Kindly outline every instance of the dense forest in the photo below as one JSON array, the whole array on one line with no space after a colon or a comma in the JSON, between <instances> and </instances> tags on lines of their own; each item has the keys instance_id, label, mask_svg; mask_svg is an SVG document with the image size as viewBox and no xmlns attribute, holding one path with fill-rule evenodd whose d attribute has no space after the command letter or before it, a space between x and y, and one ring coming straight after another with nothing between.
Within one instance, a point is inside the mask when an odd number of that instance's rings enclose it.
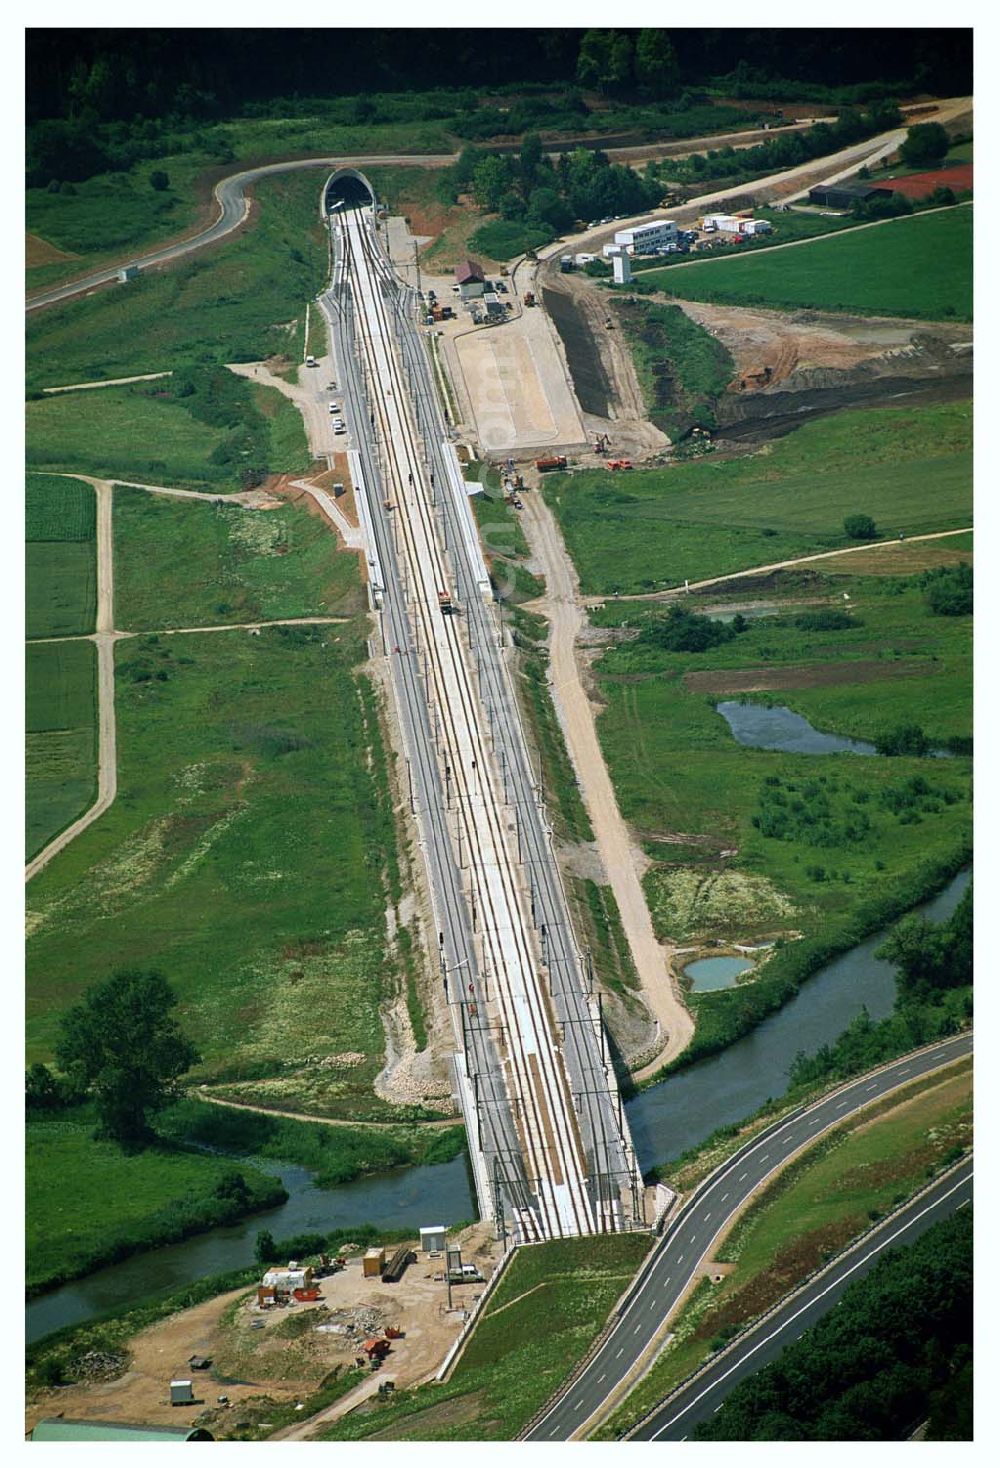
<instances>
[{"instance_id":1,"label":"dense forest","mask_svg":"<svg viewBox=\"0 0 1000 1468\"><path fill-rule=\"evenodd\" d=\"M887 1253L868 1275L848 1288L838 1306L783 1352L779 1359L736 1387L717 1414L694 1430L698 1441L900 1441L924 1421L928 1440L965 1441L972 1439L972 1208L968 1208L935 1225L913 1244Z\"/></svg>"},{"instance_id":2,"label":"dense forest","mask_svg":"<svg viewBox=\"0 0 1000 1468\"><path fill-rule=\"evenodd\" d=\"M509 88L512 83L576 84L612 95L642 94L657 98L679 87L701 87L719 78L763 96L761 89L794 77L798 96L804 83L833 89L872 82L949 95L972 90L972 32L968 29L830 29L523 30L185 29L36 29L27 31L26 88L28 123L45 118L89 119L106 122L170 115L207 119L228 115L250 102L282 97L338 97L372 91L424 91L433 87Z\"/></svg>"}]
</instances>

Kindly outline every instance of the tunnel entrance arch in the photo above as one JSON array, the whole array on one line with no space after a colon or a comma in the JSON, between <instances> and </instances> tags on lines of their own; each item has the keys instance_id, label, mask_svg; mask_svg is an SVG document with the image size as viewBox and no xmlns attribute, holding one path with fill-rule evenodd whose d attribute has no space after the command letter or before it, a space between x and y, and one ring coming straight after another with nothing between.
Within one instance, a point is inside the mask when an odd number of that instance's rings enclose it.
<instances>
[{"instance_id":1,"label":"tunnel entrance arch","mask_svg":"<svg viewBox=\"0 0 1000 1468\"><path fill-rule=\"evenodd\" d=\"M339 204L354 208L374 208L376 195L370 181L359 171L353 168L347 167L336 170L327 180L321 194L321 215L325 220L329 215L332 208Z\"/></svg>"}]
</instances>

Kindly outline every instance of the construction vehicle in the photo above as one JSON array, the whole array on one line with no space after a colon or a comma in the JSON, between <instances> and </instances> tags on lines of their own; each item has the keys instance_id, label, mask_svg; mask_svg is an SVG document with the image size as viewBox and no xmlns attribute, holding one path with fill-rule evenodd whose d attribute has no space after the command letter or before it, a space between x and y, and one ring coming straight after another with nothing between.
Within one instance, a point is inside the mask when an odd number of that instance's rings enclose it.
<instances>
[{"instance_id":1,"label":"construction vehicle","mask_svg":"<svg viewBox=\"0 0 1000 1468\"><path fill-rule=\"evenodd\" d=\"M456 609L451 597L450 593L445 590L439 589L438 594L438 599L439 609L443 615L453 615Z\"/></svg>"},{"instance_id":2,"label":"construction vehicle","mask_svg":"<svg viewBox=\"0 0 1000 1468\"><path fill-rule=\"evenodd\" d=\"M363 1347L365 1353L370 1361L383 1361L392 1349L390 1340L379 1337L366 1340Z\"/></svg>"},{"instance_id":3,"label":"construction vehicle","mask_svg":"<svg viewBox=\"0 0 1000 1468\"><path fill-rule=\"evenodd\" d=\"M565 456L559 455L551 455L535 460L535 468L541 473L556 471L565 470L567 466L567 460Z\"/></svg>"},{"instance_id":4,"label":"construction vehicle","mask_svg":"<svg viewBox=\"0 0 1000 1468\"><path fill-rule=\"evenodd\" d=\"M534 291L526 291L524 295L524 303L525 307L534 307L536 303Z\"/></svg>"},{"instance_id":5,"label":"construction vehicle","mask_svg":"<svg viewBox=\"0 0 1000 1468\"><path fill-rule=\"evenodd\" d=\"M608 452L610 441L608 434L599 434L595 436L594 451L596 455L602 456Z\"/></svg>"},{"instance_id":6,"label":"construction vehicle","mask_svg":"<svg viewBox=\"0 0 1000 1468\"><path fill-rule=\"evenodd\" d=\"M611 471L631 470L633 466L629 459L622 458L607 461L606 466Z\"/></svg>"},{"instance_id":7,"label":"construction vehicle","mask_svg":"<svg viewBox=\"0 0 1000 1468\"><path fill-rule=\"evenodd\" d=\"M378 1395L382 1396L386 1396L394 1392L395 1388L395 1383L391 1380L385 1380L378 1385Z\"/></svg>"}]
</instances>

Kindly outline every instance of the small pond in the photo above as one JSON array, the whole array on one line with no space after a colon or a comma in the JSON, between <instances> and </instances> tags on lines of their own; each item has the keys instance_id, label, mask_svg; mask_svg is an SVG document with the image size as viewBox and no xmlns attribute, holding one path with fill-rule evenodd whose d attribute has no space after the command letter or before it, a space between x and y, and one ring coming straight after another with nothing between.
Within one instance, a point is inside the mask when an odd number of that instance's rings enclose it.
<instances>
[{"instance_id":1,"label":"small pond","mask_svg":"<svg viewBox=\"0 0 1000 1468\"><path fill-rule=\"evenodd\" d=\"M732 987L739 976L754 967L748 959L731 956L718 956L696 960L685 966L683 972L691 981L692 992L699 993L708 992Z\"/></svg>"},{"instance_id":2,"label":"small pond","mask_svg":"<svg viewBox=\"0 0 1000 1468\"><path fill-rule=\"evenodd\" d=\"M876 755L874 744L817 731L807 719L784 706L772 707L730 700L718 703L715 708L726 720L736 740L746 746L789 753L822 754L845 752L861 755Z\"/></svg>"}]
</instances>

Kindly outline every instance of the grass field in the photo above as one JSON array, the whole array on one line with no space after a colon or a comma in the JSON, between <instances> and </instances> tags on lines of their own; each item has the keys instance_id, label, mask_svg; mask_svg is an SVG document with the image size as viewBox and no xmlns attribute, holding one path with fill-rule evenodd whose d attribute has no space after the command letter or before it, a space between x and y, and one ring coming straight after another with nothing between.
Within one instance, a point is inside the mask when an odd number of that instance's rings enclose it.
<instances>
[{"instance_id":1,"label":"grass field","mask_svg":"<svg viewBox=\"0 0 1000 1468\"><path fill-rule=\"evenodd\" d=\"M951 1160L956 1150L972 1144L971 1069L967 1064L958 1073L915 1086L902 1100L890 1098L873 1117L857 1119L811 1150L769 1186L716 1253L720 1260L736 1263L736 1270L717 1284L706 1281L699 1285L673 1326L673 1337L649 1372L595 1437L606 1441L622 1433L737 1331L788 1293L802 1278L918 1189L931 1173Z\"/></svg>"},{"instance_id":2,"label":"grass field","mask_svg":"<svg viewBox=\"0 0 1000 1468\"><path fill-rule=\"evenodd\" d=\"M30 859L89 805L96 794L96 655L93 643L84 641L29 645L26 651L26 858Z\"/></svg>"},{"instance_id":3,"label":"grass field","mask_svg":"<svg viewBox=\"0 0 1000 1468\"><path fill-rule=\"evenodd\" d=\"M971 619L934 617L927 610L918 584L873 578L828 581L814 574L796 594L842 602L845 585L857 625L840 631L806 631L794 625L799 606L788 606L783 617L754 619L740 636L702 653L669 652L640 640L615 646L594 668L607 706L599 721L600 735L624 813L660 860L646 879L656 923L672 939L746 936L791 929L808 932L850 911L873 884L888 882L957 841L968 826L967 761L900 760L850 755L793 755L739 746L713 705L723 696L732 670L755 668L765 676L793 666L803 686L753 698L793 707L826 728L870 739L902 722L919 722L934 741L971 734ZM776 840L755 827L772 788L807 813ZM893 792L919 774L935 790L916 823ZM664 613L611 602L597 620L643 628ZM834 667L849 681L833 686L808 687L813 669L826 680ZM676 832L691 838L691 845L665 851L660 839ZM690 690L687 679L711 680L719 691ZM722 847L738 851L735 863L717 858ZM876 676L854 683L859 667Z\"/></svg>"},{"instance_id":4,"label":"grass field","mask_svg":"<svg viewBox=\"0 0 1000 1468\"><path fill-rule=\"evenodd\" d=\"M664 611L647 605L609 602L597 621L631 627L639 638L611 648L594 668L605 707L597 726L621 807L653 860L644 880L655 929L667 941L686 943L777 941L784 950L763 967L760 978L727 991L690 996L696 1020L693 1055L708 1053L736 1039L787 998L807 973L928 895L967 859L972 832L968 758L928 759L792 754L739 746L715 706L743 670L752 669L756 687L787 679L793 687L739 697L791 707L827 730L875 739L902 723L919 723L934 742L971 738L971 618L931 616L916 580L789 573L762 593L783 615L754 619L736 638L701 653L668 652L649 640ZM838 631L807 630L795 624L805 598L842 607L846 587L855 624Z\"/></svg>"},{"instance_id":5,"label":"grass field","mask_svg":"<svg viewBox=\"0 0 1000 1468\"><path fill-rule=\"evenodd\" d=\"M207 422L193 410L196 400L183 397L172 384L142 384L54 395L30 402L26 406L27 462L48 469L76 469L103 477L135 478L141 481L223 491L243 488L242 471L249 464L265 472L301 472L310 462L300 415L294 405L275 390L233 378L231 392L242 401L242 417L223 423Z\"/></svg>"},{"instance_id":6,"label":"grass field","mask_svg":"<svg viewBox=\"0 0 1000 1468\"><path fill-rule=\"evenodd\" d=\"M181 995L180 1020L204 1053L199 1079L280 1078L288 1106L345 1113L372 1105L371 1082L382 1061L384 1039L378 1006L394 976L384 949L385 884L395 869L395 839L387 797L384 757L371 688L351 670L364 654L363 623L333 628L266 629L254 640L239 632L128 641L117 648L119 795L113 807L32 883L29 893L28 1036L30 1059L50 1056L60 1014L86 987L125 963L156 964Z\"/></svg>"},{"instance_id":7,"label":"grass field","mask_svg":"<svg viewBox=\"0 0 1000 1468\"><path fill-rule=\"evenodd\" d=\"M45 475L26 475L25 522L26 558L26 636L33 638L92 633L96 610L95 503L93 487L80 481Z\"/></svg>"},{"instance_id":8,"label":"grass field","mask_svg":"<svg viewBox=\"0 0 1000 1468\"><path fill-rule=\"evenodd\" d=\"M546 477L543 493L559 520L585 594L643 592L850 544L843 530L843 517L860 510L874 517L881 537L957 528L971 523L971 404L957 403L927 408L874 409L844 412L810 423L754 453L724 462L709 456L698 461L623 475L594 470Z\"/></svg>"},{"instance_id":9,"label":"grass field","mask_svg":"<svg viewBox=\"0 0 1000 1468\"><path fill-rule=\"evenodd\" d=\"M232 1222L246 1213L282 1201L281 1183L242 1162L235 1165L247 1183L249 1204L234 1211L215 1193L221 1181L235 1170L232 1160L160 1146L129 1157L114 1143L94 1140L95 1119L89 1107L29 1118L27 1131L28 1167L26 1189L27 1286L34 1289L78 1276L137 1249L177 1239L217 1223Z\"/></svg>"},{"instance_id":10,"label":"grass field","mask_svg":"<svg viewBox=\"0 0 1000 1468\"><path fill-rule=\"evenodd\" d=\"M326 523L300 504L262 512L199 501L182 501L117 487L114 497L117 623L129 630L222 624L289 617L351 614L361 609L363 596L354 555L339 554Z\"/></svg>"},{"instance_id":11,"label":"grass field","mask_svg":"<svg viewBox=\"0 0 1000 1468\"><path fill-rule=\"evenodd\" d=\"M282 353L301 361L306 303L321 289L327 274L327 239L317 217L317 199L324 171L309 171L262 180L254 190L260 213L251 229L168 269L144 273L126 289L113 289L32 314L27 321L27 377L31 388L123 376L189 364L255 360Z\"/></svg>"},{"instance_id":12,"label":"grass field","mask_svg":"<svg viewBox=\"0 0 1000 1468\"><path fill-rule=\"evenodd\" d=\"M806 308L935 320L949 319L972 320L972 208L961 206L954 209L910 216L837 237L816 240L792 251L694 264L684 269L645 273L642 279L681 299L794 309Z\"/></svg>"},{"instance_id":13,"label":"grass field","mask_svg":"<svg viewBox=\"0 0 1000 1468\"><path fill-rule=\"evenodd\" d=\"M396 1393L370 1412L352 1414L320 1434L323 1441L349 1441L387 1435L396 1440L511 1441L552 1393L589 1346L650 1246L649 1235L619 1235L547 1243L518 1252L489 1302L449 1382Z\"/></svg>"}]
</instances>

